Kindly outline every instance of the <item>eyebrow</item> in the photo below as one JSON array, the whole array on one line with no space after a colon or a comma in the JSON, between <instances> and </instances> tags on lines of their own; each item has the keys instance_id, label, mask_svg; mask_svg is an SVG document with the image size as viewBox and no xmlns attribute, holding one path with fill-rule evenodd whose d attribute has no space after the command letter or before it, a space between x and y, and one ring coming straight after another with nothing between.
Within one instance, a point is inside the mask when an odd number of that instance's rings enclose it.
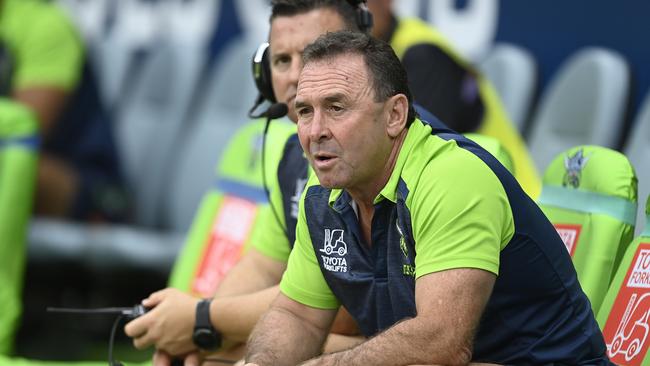
<instances>
[{"instance_id":1,"label":"eyebrow","mask_svg":"<svg viewBox=\"0 0 650 366\"><path fill-rule=\"evenodd\" d=\"M338 102L345 99L346 97L344 94L340 93L334 93L336 94L329 95L324 98L324 100L328 103ZM309 105L304 101L300 99L296 98L294 102L294 107L296 108L305 107Z\"/></svg>"},{"instance_id":2,"label":"eyebrow","mask_svg":"<svg viewBox=\"0 0 650 366\"><path fill-rule=\"evenodd\" d=\"M301 100L295 99L294 102L294 108L298 108L307 106L307 103Z\"/></svg>"},{"instance_id":3,"label":"eyebrow","mask_svg":"<svg viewBox=\"0 0 650 366\"><path fill-rule=\"evenodd\" d=\"M340 93L334 93L336 94L329 95L324 98L326 102L332 103L333 102L338 102L342 100L346 99L346 97L344 94Z\"/></svg>"}]
</instances>

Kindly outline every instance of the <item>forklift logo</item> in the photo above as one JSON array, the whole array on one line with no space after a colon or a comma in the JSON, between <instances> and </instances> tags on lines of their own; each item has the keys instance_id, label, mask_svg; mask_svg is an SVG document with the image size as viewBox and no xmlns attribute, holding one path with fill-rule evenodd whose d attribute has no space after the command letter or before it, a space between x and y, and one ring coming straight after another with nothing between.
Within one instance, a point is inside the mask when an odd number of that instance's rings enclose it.
<instances>
[{"instance_id":1,"label":"forklift logo","mask_svg":"<svg viewBox=\"0 0 650 366\"><path fill-rule=\"evenodd\" d=\"M347 246L343 239L344 234L344 230L340 229L325 229L324 247L319 251L329 255L335 253L342 257L347 253Z\"/></svg>"},{"instance_id":2,"label":"forklift logo","mask_svg":"<svg viewBox=\"0 0 650 366\"><path fill-rule=\"evenodd\" d=\"M340 229L325 229L324 247L318 250L327 255L321 255L321 257L324 269L331 272L348 272L348 267L347 262L344 256L347 254L347 246L343 239L344 235L344 230Z\"/></svg>"},{"instance_id":3,"label":"forklift logo","mask_svg":"<svg viewBox=\"0 0 650 366\"><path fill-rule=\"evenodd\" d=\"M650 324L649 320L650 314L650 293L645 293L637 300L638 294L633 294L628 303L622 319L618 326L612 343L608 344L609 356L613 358L620 353L628 363L634 358L647 346L646 344L650 331Z\"/></svg>"},{"instance_id":4,"label":"forklift logo","mask_svg":"<svg viewBox=\"0 0 650 366\"><path fill-rule=\"evenodd\" d=\"M640 365L645 357L650 343L650 243L641 243L633 259L612 308L607 322L603 331L607 345L608 354L613 363L635 366Z\"/></svg>"}]
</instances>

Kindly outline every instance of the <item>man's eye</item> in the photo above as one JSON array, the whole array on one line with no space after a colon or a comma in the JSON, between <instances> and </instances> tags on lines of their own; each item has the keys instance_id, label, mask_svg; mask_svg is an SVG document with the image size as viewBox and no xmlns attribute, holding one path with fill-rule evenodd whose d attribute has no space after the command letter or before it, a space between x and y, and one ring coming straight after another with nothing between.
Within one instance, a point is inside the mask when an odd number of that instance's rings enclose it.
<instances>
[{"instance_id":1,"label":"man's eye","mask_svg":"<svg viewBox=\"0 0 650 366\"><path fill-rule=\"evenodd\" d=\"M312 111L308 108L301 108L297 110L297 115L300 116L306 116Z\"/></svg>"},{"instance_id":2,"label":"man's eye","mask_svg":"<svg viewBox=\"0 0 650 366\"><path fill-rule=\"evenodd\" d=\"M338 105L331 105L330 108L332 111L337 112L343 111L343 107Z\"/></svg>"},{"instance_id":3,"label":"man's eye","mask_svg":"<svg viewBox=\"0 0 650 366\"><path fill-rule=\"evenodd\" d=\"M277 66L285 65L290 63L290 61L291 61L289 57L279 57L275 59L274 64Z\"/></svg>"}]
</instances>

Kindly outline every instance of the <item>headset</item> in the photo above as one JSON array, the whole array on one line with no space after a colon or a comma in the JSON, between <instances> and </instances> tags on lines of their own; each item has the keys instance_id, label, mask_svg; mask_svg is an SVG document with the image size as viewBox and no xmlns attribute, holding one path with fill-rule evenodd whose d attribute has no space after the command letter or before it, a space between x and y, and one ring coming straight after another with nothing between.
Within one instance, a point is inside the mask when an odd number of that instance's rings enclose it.
<instances>
[{"instance_id":1,"label":"headset","mask_svg":"<svg viewBox=\"0 0 650 366\"><path fill-rule=\"evenodd\" d=\"M259 93L255 104L248 114L253 118L259 118L265 114L253 115L253 111L265 100L275 104L277 101L273 92L271 74L269 55L269 42L264 42L257 49L253 56L252 63L252 69L254 81ZM357 24L361 31L365 32L369 32L373 24L373 18L367 7L366 0L346 0L350 5L356 9L357 15Z\"/></svg>"}]
</instances>

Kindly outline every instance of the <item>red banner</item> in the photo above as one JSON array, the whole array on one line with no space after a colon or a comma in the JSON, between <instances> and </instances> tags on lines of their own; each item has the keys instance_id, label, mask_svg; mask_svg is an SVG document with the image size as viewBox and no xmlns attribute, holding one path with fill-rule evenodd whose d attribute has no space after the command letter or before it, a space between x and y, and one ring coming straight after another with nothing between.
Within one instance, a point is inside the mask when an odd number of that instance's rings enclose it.
<instances>
[{"instance_id":1,"label":"red banner","mask_svg":"<svg viewBox=\"0 0 650 366\"><path fill-rule=\"evenodd\" d=\"M192 291L196 294L203 297L212 297L221 281L232 267L239 261L244 245L248 239L252 230L256 215L257 207L253 202L233 196L225 196L223 200L219 211L214 221L203 256L192 285Z\"/></svg>"},{"instance_id":2,"label":"red banner","mask_svg":"<svg viewBox=\"0 0 650 366\"><path fill-rule=\"evenodd\" d=\"M554 224L556 229L561 238L570 254L571 257L573 257L579 238L581 230L582 225L560 224Z\"/></svg>"},{"instance_id":3,"label":"red banner","mask_svg":"<svg viewBox=\"0 0 650 366\"><path fill-rule=\"evenodd\" d=\"M647 352L650 344L650 243L641 243L636 252L611 310L603 332L607 344L608 354L611 360L617 364L621 365L640 366Z\"/></svg>"}]
</instances>

